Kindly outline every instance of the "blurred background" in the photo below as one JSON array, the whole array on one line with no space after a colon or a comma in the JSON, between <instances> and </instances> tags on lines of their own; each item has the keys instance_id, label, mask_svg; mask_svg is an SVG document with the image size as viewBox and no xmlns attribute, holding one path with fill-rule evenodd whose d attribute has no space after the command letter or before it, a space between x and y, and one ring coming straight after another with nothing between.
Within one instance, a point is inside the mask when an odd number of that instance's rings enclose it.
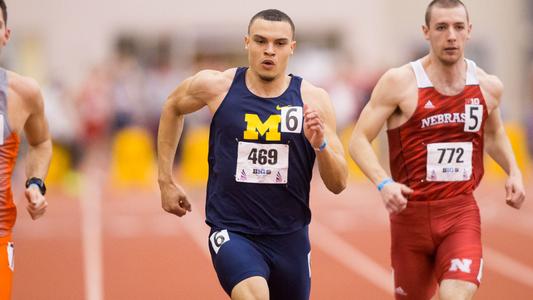
<instances>
[{"instance_id":1,"label":"blurred background","mask_svg":"<svg viewBox=\"0 0 533 300\"><path fill-rule=\"evenodd\" d=\"M160 110L167 96L183 79L205 68L220 70L247 64L243 40L250 18L261 9L276 8L286 12L295 21L297 48L288 70L328 90L337 114L338 133L346 146L351 131L377 80L389 68L402 65L426 54L428 47L421 30L428 1L356 0L334 0L315 5L307 1L248 1L92 0L7 1L11 39L0 58L1 66L39 80L45 99L46 111L54 141L54 156L47 181L49 209L44 219L32 222L23 208L24 146L13 181L19 207L19 217L14 232L16 247L15 299L224 299L207 252L207 225L203 224L207 167L206 161L210 112L203 110L187 117L185 130L177 154L175 174L178 182L183 183L193 202L193 213L180 220L161 209L156 179L155 146ZM375 190L350 159L350 177L349 190L337 196L328 193L315 175L310 198L314 217L311 227L313 247L313 299L393 299L389 252L388 217ZM533 107L533 2L528 0L465 0L474 29L465 53L486 71L500 77L506 86L501 107L506 127L525 178L529 202L533 201L530 157L533 151ZM479 299L532 299L533 291L533 210L528 202L520 212L507 207L504 201L504 175L495 163L486 159L486 179L476 194L482 214L485 264L485 278L478 294ZM383 135L373 144L383 161L387 165L387 143Z\"/></svg>"}]
</instances>

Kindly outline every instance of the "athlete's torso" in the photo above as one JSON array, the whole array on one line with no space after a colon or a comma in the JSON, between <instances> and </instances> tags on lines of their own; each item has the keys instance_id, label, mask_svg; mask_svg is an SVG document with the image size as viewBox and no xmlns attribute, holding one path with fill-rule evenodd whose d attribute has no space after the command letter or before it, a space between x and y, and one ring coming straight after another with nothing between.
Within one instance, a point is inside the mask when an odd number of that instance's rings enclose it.
<instances>
[{"instance_id":1,"label":"athlete's torso","mask_svg":"<svg viewBox=\"0 0 533 300\"><path fill-rule=\"evenodd\" d=\"M6 70L0 68L0 236L6 236L10 234L16 218L16 208L13 199L11 187L11 179L17 156L20 140L17 134L10 126L8 120L8 102L7 98L8 92L8 78Z\"/></svg>"},{"instance_id":2,"label":"athlete's torso","mask_svg":"<svg viewBox=\"0 0 533 300\"><path fill-rule=\"evenodd\" d=\"M211 226L251 234L284 234L300 229L310 222L311 214L308 203L310 184L315 156L314 151L303 134L303 105L301 93L301 78L292 75L289 87L281 96L273 98L261 98L250 92L245 83L246 68L239 68L227 94L214 115L211 123L209 145L209 177L207 189L206 222Z\"/></svg>"},{"instance_id":3,"label":"athlete's torso","mask_svg":"<svg viewBox=\"0 0 533 300\"><path fill-rule=\"evenodd\" d=\"M387 131L389 143L390 163L391 172L395 181L405 184L415 191L408 200L418 201L442 199L473 192L479 183L483 175L483 128L488 115L488 109L476 76L476 66L474 62L467 60L466 84L463 91L454 96L446 96L439 93L429 79L420 60L410 64L416 76L418 91L417 106L412 116L403 124Z\"/></svg>"}]
</instances>

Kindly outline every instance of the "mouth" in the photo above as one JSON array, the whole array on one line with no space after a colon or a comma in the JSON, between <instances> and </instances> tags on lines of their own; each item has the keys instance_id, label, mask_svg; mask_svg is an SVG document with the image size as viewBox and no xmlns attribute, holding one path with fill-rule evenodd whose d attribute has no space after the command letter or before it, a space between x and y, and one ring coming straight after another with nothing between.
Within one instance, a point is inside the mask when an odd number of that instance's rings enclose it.
<instances>
[{"instance_id":1,"label":"mouth","mask_svg":"<svg viewBox=\"0 0 533 300\"><path fill-rule=\"evenodd\" d=\"M444 48L444 51L448 53L454 52L459 50L459 48L455 47L448 47Z\"/></svg>"},{"instance_id":2,"label":"mouth","mask_svg":"<svg viewBox=\"0 0 533 300\"><path fill-rule=\"evenodd\" d=\"M261 61L261 65L266 68L269 69L273 68L275 65L274 61L269 59L268 59Z\"/></svg>"}]
</instances>

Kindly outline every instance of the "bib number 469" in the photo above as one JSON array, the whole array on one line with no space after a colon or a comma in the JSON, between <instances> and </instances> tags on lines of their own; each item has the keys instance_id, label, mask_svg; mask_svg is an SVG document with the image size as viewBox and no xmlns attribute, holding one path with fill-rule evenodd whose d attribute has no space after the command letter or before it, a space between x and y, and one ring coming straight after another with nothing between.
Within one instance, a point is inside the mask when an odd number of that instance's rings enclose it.
<instances>
[{"instance_id":1,"label":"bib number 469","mask_svg":"<svg viewBox=\"0 0 533 300\"><path fill-rule=\"evenodd\" d=\"M277 163L278 159L278 153L276 149L262 149L252 148L248 156L248 160L250 160L255 166L255 164L264 165L268 164L270 165L274 165Z\"/></svg>"}]
</instances>

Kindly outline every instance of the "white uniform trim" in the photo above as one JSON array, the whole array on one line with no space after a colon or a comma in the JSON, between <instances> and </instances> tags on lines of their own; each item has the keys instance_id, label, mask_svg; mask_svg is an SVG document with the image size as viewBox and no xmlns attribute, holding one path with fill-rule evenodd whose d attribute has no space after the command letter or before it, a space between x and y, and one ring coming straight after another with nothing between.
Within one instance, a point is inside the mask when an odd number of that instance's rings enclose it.
<instances>
[{"instance_id":1,"label":"white uniform trim","mask_svg":"<svg viewBox=\"0 0 533 300\"><path fill-rule=\"evenodd\" d=\"M420 59L418 60L410 63L412 67L416 77L417 83L417 87L420 88L426 88L433 87L433 85L429 79L424 69Z\"/></svg>"},{"instance_id":2,"label":"white uniform trim","mask_svg":"<svg viewBox=\"0 0 533 300\"><path fill-rule=\"evenodd\" d=\"M434 87L430 80L426 73L422 64L421 59L410 63L412 67L416 77L417 83L417 88L425 88ZM480 85L476 75L476 65L474 61L465 58L467 64L466 81L465 85Z\"/></svg>"},{"instance_id":3,"label":"white uniform trim","mask_svg":"<svg viewBox=\"0 0 533 300\"><path fill-rule=\"evenodd\" d=\"M479 80L477 79L476 72L477 67L474 61L467 59L464 60L467 62L467 70L466 85L479 85Z\"/></svg>"}]
</instances>

